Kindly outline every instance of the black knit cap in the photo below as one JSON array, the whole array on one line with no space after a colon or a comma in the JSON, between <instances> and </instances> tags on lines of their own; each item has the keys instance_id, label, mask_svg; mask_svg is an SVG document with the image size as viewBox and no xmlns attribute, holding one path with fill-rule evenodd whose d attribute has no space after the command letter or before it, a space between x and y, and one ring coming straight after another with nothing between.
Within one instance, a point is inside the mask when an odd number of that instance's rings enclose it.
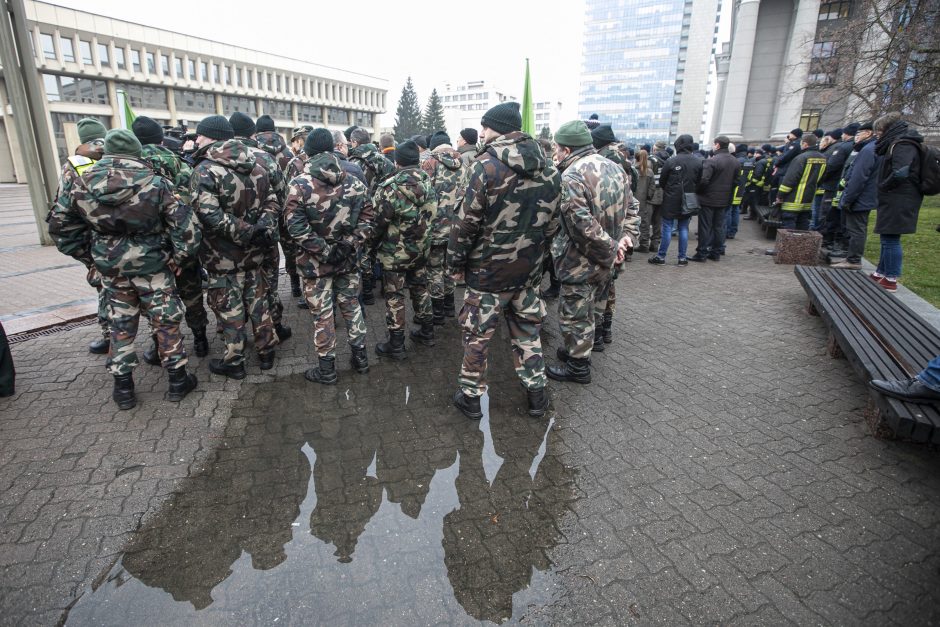
<instances>
[{"instance_id":1,"label":"black knit cap","mask_svg":"<svg viewBox=\"0 0 940 627\"><path fill-rule=\"evenodd\" d=\"M304 146L304 151L309 157L319 153L332 151L334 148L334 143L332 133L328 130L324 128L316 128L308 134Z\"/></svg>"},{"instance_id":2,"label":"black knit cap","mask_svg":"<svg viewBox=\"0 0 940 627\"><path fill-rule=\"evenodd\" d=\"M132 131L142 145L153 144L159 144L163 141L164 133L162 126L152 119L145 116L138 116L132 124Z\"/></svg>"},{"instance_id":3,"label":"black knit cap","mask_svg":"<svg viewBox=\"0 0 940 627\"><path fill-rule=\"evenodd\" d=\"M481 119L481 125L502 134L521 130L522 120L519 103L515 102L506 102L497 105L488 110Z\"/></svg>"},{"instance_id":4,"label":"black knit cap","mask_svg":"<svg viewBox=\"0 0 940 627\"><path fill-rule=\"evenodd\" d=\"M230 116L229 121L232 127L236 137L251 137L256 131L256 126L254 121L246 114L242 112L235 112Z\"/></svg>"},{"instance_id":5,"label":"black knit cap","mask_svg":"<svg viewBox=\"0 0 940 627\"><path fill-rule=\"evenodd\" d=\"M469 144L476 144L478 140L478 133L475 129L471 128L465 128L460 131L460 136Z\"/></svg>"},{"instance_id":6,"label":"black knit cap","mask_svg":"<svg viewBox=\"0 0 940 627\"><path fill-rule=\"evenodd\" d=\"M352 132L358 128L360 127L354 125L347 128L344 132L345 138L346 136L347 141L350 141Z\"/></svg>"},{"instance_id":7,"label":"black knit cap","mask_svg":"<svg viewBox=\"0 0 940 627\"><path fill-rule=\"evenodd\" d=\"M791 134L795 136L797 138L801 138L804 133L804 131L800 128L796 128L791 131Z\"/></svg>"},{"instance_id":8,"label":"black knit cap","mask_svg":"<svg viewBox=\"0 0 940 627\"><path fill-rule=\"evenodd\" d=\"M438 131L431 136L428 147L432 150L438 146L451 143L450 137L446 132L442 131Z\"/></svg>"},{"instance_id":9,"label":"black knit cap","mask_svg":"<svg viewBox=\"0 0 940 627\"><path fill-rule=\"evenodd\" d=\"M773 152L774 148L771 144L767 143L761 145L762 150L766 153Z\"/></svg>"},{"instance_id":10,"label":"black knit cap","mask_svg":"<svg viewBox=\"0 0 940 627\"><path fill-rule=\"evenodd\" d=\"M609 124L602 124L591 130L591 134L595 147L599 147L617 141L617 139L612 130L612 126Z\"/></svg>"},{"instance_id":11,"label":"black knit cap","mask_svg":"<svg viewBox=\"0 0 940 627\"><path fill-rule=\"evenodd\" d=\"M857 132L859 130L860 124L856 122L854 122L843 128L843 134L855 137L854 136Z\"/></svg>"},{"instance_id":12,"label":"black knit cap","mask_svg":"<svg viewBox=\"0 0 940 627\"><path fill-rule=\"evenodd\" d=\"M419 164L419 149L417 144L412 140L408 140L397 145L395 155L395 159L396 163L402 166L415 166Z\"/></svg>"},{"instance_id":13,"label":"black knit cap","mask_svg":"<svg viewBox=\"0 0 940 627\"><path fill-rule=\"evenodd\" d=\"M842 128L837 128L826 134L831 138L837 140L841 140L842 135L844 131Z\"/></svg>"},{"instance_id":14,"label":"black knit cap","mask_svg":"<svg viewBox=\"0 0 940 627\"><path fill-rule=\"evenodd\" d=\"M197 135L201 135L208 138L218 140L228 140L234 138L234 131L230 123L224 116L218 115L213 115L205 118L197 125L196 131Z\"/></svg>"},{"instance_id":15,"label":"black knit cap","mask_svg":"<svg viewBox=\"0 0 940 627\"><path fill-rule=\"evenodd\" d=\"M818 139L822 139L823 136L824 138L825 133L823 129L819 128L818 128L813 131L813 133Z\"/></svg>"},{"instance_id":16,"label":"black knit cap","mask_svg":"<svg viewBox=\"0 0 940 627\"><path fill-rule=\"evenodd\" d=\"M256 132L266 132L275 131L275 124L273 118L269 115L266 114L261 116L257 119L256 126Z\"/></svg>"},{"instance_id":17,"label":"black knit cap","mask_svg":"<svg viewBox=\"0 0 940 627\"><path fill-rule=\"evenodd\" d=\"M410 140L417 144L419 148L428 148L428 144L427 137L422 135L416 135L412 137L411 136Z\"/></svg>"}]
</instances>

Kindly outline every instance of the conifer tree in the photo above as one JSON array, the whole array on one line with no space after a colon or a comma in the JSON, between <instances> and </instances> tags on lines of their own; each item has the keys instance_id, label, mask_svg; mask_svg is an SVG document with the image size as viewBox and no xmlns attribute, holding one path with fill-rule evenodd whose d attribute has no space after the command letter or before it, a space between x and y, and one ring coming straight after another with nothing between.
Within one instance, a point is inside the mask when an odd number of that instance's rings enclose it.
<instances>
[{"instance_id":1,"label":"conifer tree","mask_svg":"<svg viewBox=\"0 0 940 627\"><path fill-rule=\"evenodd\" d=\"M422 124L423 132L428 135L440 130L446 131L446 125L444 117L444 110L436 89L433 88L422 118Z\"/></svg>"},{"instance_id":2,"label":"conifer tree","mask_svg":"<svg viewBox=\"0 0 940 627\"><path fill-rule=\"evenodd\" d=\"M422 132L422 117L418 99L409 75L403 90L397 107L394 129L396 141L400 142L405 141L411 137Z\"/></svg>"}]
</instances>

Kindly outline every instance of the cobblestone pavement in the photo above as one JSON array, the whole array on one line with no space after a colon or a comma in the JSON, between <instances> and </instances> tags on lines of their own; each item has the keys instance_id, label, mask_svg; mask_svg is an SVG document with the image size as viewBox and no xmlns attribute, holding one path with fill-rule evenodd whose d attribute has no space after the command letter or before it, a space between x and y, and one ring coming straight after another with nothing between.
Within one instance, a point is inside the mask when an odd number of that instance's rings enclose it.
<instances>
[{"instance_id":1,"label":"cobblestone pavement","mask_svg":"<svg viewBox=\"0 0 940 627\"><path fill-rule=\"evenodd\" d=\"M288 307L295 334L280 350L274 373L262 375L252 360L248 380L233 383L208 373L206 361L193 358L200 389L177 406L164 401L165 375L144 365L136 371L140 405L129 413L114 410L103 357L88 356L85 345L96 333L92 325L16 344L17 396L0 400L0 609L4 624L147 624L473 623L506 621L623 624L926 624L940 622L940 458L930 448L870 437L862 416L867 393L846 363L826 356L824 324L804 313L805 299L790 267L774 265L747 223L724 261L702 265L654 267L637 258L619 282L614 344L593 357L594 381L589 387L551 383L555 411L539 422L523 415L524 396L513 374L504 332L493 347L489 411L480 424L467 421L448 405L459 363L459 332L451 319L433 348L411 346L411 359L401 363L378 362L365 377L351 371L345 346L339 353L340 384L326 389L302 379L312 353L310 314ZM382 309L368 307L370 351L381 335ZM560 338L554 313L545 330L546 354L553 355Z\"/></svg>"}]
</instances>

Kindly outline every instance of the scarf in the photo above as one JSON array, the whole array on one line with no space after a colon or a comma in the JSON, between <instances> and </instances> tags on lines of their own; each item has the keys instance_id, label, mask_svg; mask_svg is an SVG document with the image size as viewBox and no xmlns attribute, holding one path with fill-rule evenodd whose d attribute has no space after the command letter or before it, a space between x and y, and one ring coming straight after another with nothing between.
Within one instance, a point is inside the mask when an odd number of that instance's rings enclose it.
<instances>
[{"instance_id":1,"label":"scarf","mask_svg":"<svg viewBox=\"0 0 940 627\"><path fill-rule=\"evenodd\" d=\"M877 140L875 150L878 155L885 155L893 144L907 132L908 128L908 123L899 120L887 128Z\"/></svg>"}]
</instances>

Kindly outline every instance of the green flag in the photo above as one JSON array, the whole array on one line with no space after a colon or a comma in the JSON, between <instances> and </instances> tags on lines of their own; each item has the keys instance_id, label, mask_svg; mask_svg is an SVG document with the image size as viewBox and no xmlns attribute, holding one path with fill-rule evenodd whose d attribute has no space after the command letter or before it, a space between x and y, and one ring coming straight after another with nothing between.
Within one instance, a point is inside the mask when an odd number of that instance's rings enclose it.
<instances>
[{"instance_id":1,"label":"green flag","mask_svg":"<svg viewBox=\"0 0 940 627\"><path fill-rule=\"evenodd\" d=\"M133 123L137 116L132 109L126 91L122 90L117 90L118 98L123 101L121 120L122 124L121 128L127 129L131 129Z\"/></svg>"},{"instance_id":2,"label":"green flag","mask_svg":"<svg viewBox=\"0 0 940 627\"><path fill-rule=\"evenodd\" d=\"M522 131L531 136L535 136L534 104L532 100L530 79L529 60L527 57L526 62L525 80L523 93L522 112Z\"/></svg>"}]
</instances>

